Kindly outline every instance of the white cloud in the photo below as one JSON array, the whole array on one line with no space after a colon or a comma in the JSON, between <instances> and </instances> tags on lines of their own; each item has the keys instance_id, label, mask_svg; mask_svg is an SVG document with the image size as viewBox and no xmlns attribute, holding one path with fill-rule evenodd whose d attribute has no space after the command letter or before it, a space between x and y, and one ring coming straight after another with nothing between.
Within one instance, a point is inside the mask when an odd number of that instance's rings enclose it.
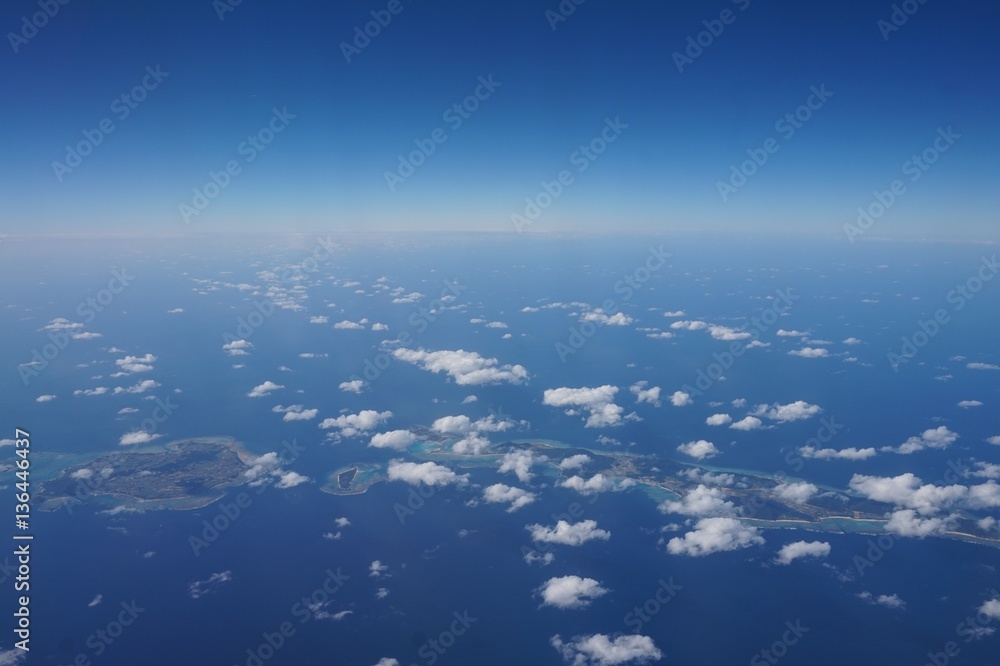
<instances>
[{"instance_id":1,"label":"white cloud","mask_svg":"<svg viewBox=\"0 0 1000 666\"><path fill-rule=\"evenodd\" d=\"M672 538L667 545L668 552L678 555L703 556L718 552L731 551L765 543L759 533L759 528L744 525L734 518L724 517L713 517L700 519L695 526L695 530L687 533L682 537Z\"/></svg>"},{"instance_id":2,"label":"white cloud","mask_svg":"<svg viewBox=\"0 0 1000 666\"><path fill-rule=\"evenodd\" d=\"M273 391L286 388L284 386L275 383L269 380L255 387L250 392L246 393L248 397L257 398L266 396Z\"/></svg>"},{"instance_id":3,"label":"white cloud","mask_svg":"<svg viewBox=\"0 0 1000 666\"><path fill-rule=\"evenodd\" d=\"M779 551L775 561L779 565L787 565L796 559L807 557L827 557L831 551L831 545L826 542L812 541L814 542L798 541L783 546Z\"/></svg>"},{"instance_id":4,"label":"white cloud","mask_svg":"<svg viewBox=\"0 0 1000 666\"><path fill-rule=\"evenodd\" d=\"M857 594L856 596L874 605L879 605L894 609L901 609L905 608L906 604L897 594L889 595L882 595L876 596L866 590Z\"/></svg>"},{"instance_id":5,"label":"white cloud","mask_svg":"<svg viewBox=\"0 0 1000 666\"><path fill-rule=\"evenodd\" d=\"M726 425L732 422L732 418L729 414L720 413L718 414L714 414L706 418L705 424L712 426L717 426Z\"/></svg>"},{"instance_id":6,"label":"white cloud","mask_svg":"<svg viewBox=\"0 0 1000 666\"><path fill-rule=\"evenodd\" d=\"M577 636L568 642L564 642L559 635L552 636L550 642L570 666L614 666L631 663L640 664L662 659L663 655L650 637L636 634L619 636L613 639L604 634L595 634L587 636Z\"/></svg>"},{"instance_id":7,"label":"white cloud","mask_svg":"<svg viewBox=\"0 0 1000 666\"><path fill-rule=\"evenodd\" d=\"M247 350L253 348L254 345L245 339L240 339L238 340L234 340L223 345L222 348L228 356L240 356L249 355Z\"/></svg>"},{"instance_id":8,"label":"white cloud","mask_svg":"<svg viewBox=\"0 0 1000 666\"><path fill-rule=\"evenodd\" d=\"M148 443L162 436L161 435L149 433L140 430L127 433L120 438L119 445L121 446L125 446Z\"/></svg>"},{"instance_id":9,"label":"white cloud","mask_svg":"<svg viewBox=\"0 0 1000 666\"><path fill-rule=\"evenodd\" d=\"M697 330L705 330L710 326L705 322L696 320L692 321L688 320L680 320L671 323L669 327L673 329L694 331Z\"/></svg>"},{"instance_id":10,"label":"white cloud","mask_svg":"<svg viewBox=\"0 0 1000 666\"><path fill-rule=\"evenodd\" d=\"M878 477L855 474L849 484L851 489L873 500L885 502L910 511L906 512L896 512L890 522L896 532L905 535L920 535L924 533L936 533L946 528L950 529L953 521L951 516L936 523L917 520L913 512L925 516L932 516L942 511L956 507L972 509L995 508L1000 507L1000 486L993 480L971 487L958 484L943 487L924 483L911 472L894 477Z\"/></svg>"},{"instance_id":11,"label":"white cloud","mask_svg":"<svg viewBox=\"0 0 1000 666\"><path fill-rule=\"evenodd\" d=\"M611 536L610 532L598 528L595 520L586 520L576 523L570 523L560 519L554 527L550 528L539 524L529 525L525 527L531 534L533 542L552 543L571 546L578 546L595 539L607 541Z\"/></svg>"},{"instance_id":12,"label":"white cloud","mask_svg":"<svg viewBox=\"0 0 1000 666\"><path fill-rule=\"evenodd\" d=\"M345 517L340 517L335 519L335 523L338 527L343 528L351 525L351 521Z\"/></svg>"},{"instance_id":13,"label":"white cloud","mask_svg":"<svg viewBox=\"0 0 1000 666\"><path fill-rule=\"evenodd\" d=\"M978 400L963 400L957 403L959 407L968 409L968 408L984 406L982 405L985 404Z\"/></svg>"},{"instance_id":14,"label":"white cloud","mask_svg":"<svg viewBox=\"0 0 1000 666\"><path fill-rule=\"evenodd\" d=\"M581 322L594 322L602 325L621 326L626 326L634 323L634 319L621 312L609 316L599 309L594 311L583 314L580 319Z\"/></svg>"},{"instance_id":15,"label":"white cloud","mask_svg":"<svg viewBox=\"0 0 1000 666\"><path fill-rule=\"evenodd\" d=\"M591 458L585 454L577 454L563 459L558 465L563 470L579 469L587 463L591 462Z\"/></svg>"},{"instance_id":16,"label":"white cloud","mask_svg":"<svg viewBox=\"0 0 1000 666\"><path fill-rule=\"evenodd\" d=\"M599 473L589 479L585 479L579 475L575 475L562 481L557 484L558 486L574 490L582 494L587 495L612 491L619 491L634 485L634 481L627 479L620 481L617 486L611 478Z\"/></svg>"},{"instance_id":17,"label":"white cloud","mask_svg":"<svg viewBox=\"0 0 1000 666\"><path fill-rule=\"evenodd\" d=\"M695 468L689 468L678 473L692 481L708 485L726 486L730 486L734 484L736 479L735 475L728 473L718 473L702 470Z\"/></svg>"},{"instance_id":18,"label":"white cloud","mask_svg":"<svg viewBox=\"0 0 1000 666\"><path fill-rule=\"evenodd\" d=\"M918 436L911 437L898 447L883 447L882 452L893 452L905 455L920 451L926 448L939 449L946 449L958 439L959 435L942 425L936 428L926 430Z\"/></svg>"},{"instance_id":19,"label":"white cloud","mask_svg":"<svg viewBox=\"0 0 1000 666\"><path fill-rule=\"evenodd\" d=\"M737 512L735 505L729 501L725 500L725 495L718 489L699 484L696 488L685 494L680 501L674 501L668 500L661 503L658 508L662 513L672 513L697 517L726 516L734 516Z\"/></svg>"},{"instance_id":20,"label":"white cloud","mask_svg":"<svg viewBox=\"0 0 1000 666\"><path fill-rule=\"evenodd\" d=\"M894 511L884 528L886 532L897 534L901 536L921 538L932 535L940 535L956 527L956 520L957 516L951 515L943 517L921 517L915 510L909 509Z\"/></svg>"},{"instance_id":21,"label":"white cloud","mask_svg":"<svg viewBox=\"0 0 1000 666\"><path fill-rule=\"evenodd\" d=\"M987 442L993 445L997 445L1000 446L1000 435L996 436L992 436L986 439Z\"/></svg>"},{"instance_id":22,"label":"white cloud","mask_svg":"<svg viewBox=\"0 0 1000 666\"><path fill-rule=\"evenodd\" d=\"M484 501L491 503L509 503L510 505L506 512L511 513L535 501L536 497L533 493L514 487L509 486L501 483L497 483L489 486L484 489L483 496Z\"/></svg>"},{"instance_id":23,"label":"white cloud","mask_svg":"<svg viewBox=\"0 0 1000 666\"><path fill-rule=\"evenodd\" d=\"M967 368L977 370L1000 370L1000 366L993 364L984 363L978 362L971 362L966 365Z\"/></svg>"},{"instance_id":24,"label":"white cloud","mask_svg":"<svg viewBox=\"0 0 1000 666\"><path fill-rule=\"evenodd\" d=\"M41 395L36 398L36 402L42 403L51 401L56 399L58 396L51 394L47 394L45 395Z\"/></svg>"},{"instance_id":25,"label":"white cloud","mask_svg":"<svg viewBox=\"0 0 1000 666\"><path fill-rule=\"evenodd\" d=\"M97 387L93 389L78 390L74 390L74 396L99 396L108 393L108 387Z\"/></svg>"},{"instance_id":26,"label":"white cloud","mask_svg":"<svg viewBox=\"0 0 1000 666\"><path fill-rule=\"evenodd\" d=\"M356 414L350 414L325 419L317 426L322 429L336 429L343 435L349 437L372 430L392 417L392 411L379 412L374 410L363 410Z\"/></svg>"},{"instance_id":27,"label":"white cloud","mask_svg":"<svg viewBox=\"0 0 1000 666\"><path fill-rule=\"evenodd\" d=\"M804 347L800 349L788 351L789 356L790 355L806 358L820 358L829 356L829 351L824 348Z\"/></svg>"},{"instance_id":28,"label":"white cloud","mask_svg":"<svg viewBox=\"0 0 1000 666\"><path fill-rule=\"evenodd\" d=\"M801 400L784 405L777 403L771 405L763 404L759 405L755 408L754 415L764 417L781 422L795 421L809 418L822 412L822 408L817 405L811 404Z\"/></svg>"},{"instance_id":29,"label":"white cloud","mask_svg":"<svg viewBox=\"0 0 1000 666\"><path fill-rule=\"evenodd\" d=\"M876 456L876 451L873 447L869 447L860 449L853 447L838 450L830 448L820 449L808 445L800 448L799 452L802 457L808 459L818 459L829 460L833 459L854 460L863 460Z\"/></svg>"},{"instance_id":30,"label":"white cloud","mask_svg":"<svg viewBox=\"0 0 1000 666\"><path fill-rule=\"evenodd\" d=\"M103 337L103 335L99 333L93 332L80 332L71 334L72 339L77 340L86 340L97 339Z\"/></svg>"},{"instance_id":31,"label":"white cloud","mask_svg":"<svg viewBox=\"0 0 1000 666\"><path fill-rule=\"evenodd\" d=\"M573 575L559 577L553 577L546 581L540 589L544 605L565 609L577 609L584 608L590 605L591 601L604 595L609 591L602 587L597 580Z\"/></svg>"},{"instance_id":32,"label":"white cloud","mask_svg":"<svg viewBox=\"0 0 1000 666\"><path fill-rule=\"evenodd\" d=\"M676 407L681 407L693 404L693 400L688 393L678 390L673 393L670 397L672 405Z\"/></svg>"},{"instance_id":33,"label":"white cloud","mask_svg":"<svg viewBox=\"0 0 1000 666\"><path fill-rule=\"evenodd\" d=\"M388 469L388 479L394 481L402 481L414 485L424 484L430 486L464 485L468 481L469 474L459 475L447 467L431 462L419 463L405 462L397 459L390 462Z\"/></svg>"},{"instance_id":34,"label":"white cloud","mask_svg":"<svg viewBox=\"0 0 1000 666\"><path fill-rule=\"evenodd\" d=\"M543 404L556 407L579 407L587 411L589 415L585 423L585 427L602 427L617 426L622 424L622 408L613 402L615 396L619 389L609 384L594 388L566 388L548 389L544 391Z\"/></svg>"},{"instance_id":35,"label":"white cloud","mask_svg":"<svg viewBox=\"0 0 1000 666\"><path fill-rule=\"evenodd\" d=\"M775 487L775 493L784 500L798 504L804 504L816 494L819 492L818 487L811 483L805 482L799 482L795 483L782 483Z\"/></svg>"},{"instance_id":36,"label":"white cloud","mask_svg":"<svg viewBox=\"0 0 1000 666\"><path fill-rule=\"evenodd\" d=\"M232 571L223 571L225 572L214 573L204 580L195 581L190 584L188 591L191 598L196 599L209 593L214 590L217 586L232 580Z\"/></svg>"},{"instance_id":37,"label":"white cloud","mask_svg":"<svg viewBox=\"0 0 1000 666\"><path fill-rule=\"evenodd\" d=\"M843 344L852 345L861 344L863 341L855 337L848 337L847 339L843 340Z\"/></svg>"},{"instance_id":38,"label":"white cloud","mask_svg":"<svg viewBox=\"0 0 1000 666\"><path fill-rule=\"evenodd\" d=\"M782 337L804 337L809 335L808 332L804 332L796 330L779 329L775 334Z\"/></svg>"},{"instance_id":39,"label":"white cloud","mask_svg":"<svg viewBox=\"0 0 1000 666\"><path fill-rule=\"evenodd\" d=\"M661 388L656 386L645 388L649 382L641 381L630 386L630 390L636 397L636 403L649 403L655 406L660 406L660 394Z\"/></svg>"},{"instance_id":40,"label":"white cloud","mask_svg":"<svg viewBox=\"0 0 1000 666\"><path fill-rule=\"evenodd\" d=\"M724 341L733 341L744 340L752 337L752 333L737 330L724 326L714 325L709 328L709 332L713 339Z\"/></svg>"},{"instance_id":41,"label":"white cloud","mask_svg":"<svg viewBox=\"0 0 1000 666\"><path fill-rule=\"evenodd\" d=\"M358 394L362 393L366 383L364 380L358 379L356 380L341 382L338 387L341 391L354 393Z\"/></svg>"},{"instance_id":42,"label":"white cloud","mask_svg":"<svg viewBox=\"0 0 1000 666\"><path fill-rule=\"evenodd\" d=\"M744 431L749 431L758 429L762 427L762 422L760 419L753 416L748 416L731 424L729 428Z\"/></svg>"},{"instance_id":43,"label":"white cloud","mask_svg":"<svg viewBox=\"0 0 1000 666\"><path fill-rule=\"evenodd\" d=\"M979 607L978 612L994 620L1000 619L1000 598L994 598L985 602Z\"/></svg>"},{"instance_id":44,"label":"white cloud","mask_svg":"<svg viewBox=\"0 0 1000 666\"><path fill-rule=\"evenodd\" d=\"M531 451L525 450L515 450L505 454L501 460L498 470L501 473L513 472L521 482L526 483L530 482L534 475L530 470L533 463L537 460L544 460L541 458L537 458Z\"/></svg>"},{"instance_id":45,"label":"white cloud","mask_svg":"<svg viewBox=\"0 0 1000 666\"><path fill-rule=\"evenodd\" d=\"M373 666L400 666L400 662L394 658L384 657L379 659L379 661Z\"/></svg>"},{"instance_id":46,"label":"white cloud","mask_svg":"<svg viewBox=\"0 0 1000 666\"><path fill-rule=\"evenodd\" d=\"M513 384L520 384L528 378L527 370L522 365L500 365L496 358L485 358L476 353L462 350L429 352L424 350L414 350L402 348L392 352L397 359L420 366L423 369L434 373L445 372L454 379L457 385L476 385L506 382Z\"/></svg>"},{"instance_id":47,"label":"white cloud","mask_svg":"<svg viewBox=\"0 0 1000 666\"><path fill-rule=\"evenodd\" d=\"M293 471L285 471L278 476L278 480L275 485L279 488L284 489L291 488L309 481L309 477L305 476Z\"/></svg>"},{"instance_id":48,"label":"white cloud","mask_svg":"<svg viewBox=\"0 0 1000 666\"><path fill-rule=\"evenodd\" d=\"M157 357L148 353L143 356L132 356L130 355L115 361L116 365L124 372L129 373L134 373L145 372L153 370L151 363L155 361Z\"/></svg>"},{"instance_id":49,"label":"white cloud","mask_svg":"<svg viewBox=\"0 0 1000 666\"><path fill-rule=\"evenodd\" d=\"M407 430L395 430L387 432L373 435L368 445L369 447L378 448L388 448L398 450L405 449L417 440L416 436L411 432Z\"/></svg>"},{"instance_id":50,"label":"white cloud","mask_svg":"<svg viewBox=\"0 0 1000 666\"><path fill-rule=\"evenodd\" d=\"M674 311L665 311L663 314L664 317L672 318L685 316L685 312L682 310L678 310Z\"/></svg>"},{"instance_id":51,"label":"white cloud","mask_svg":"<svg viewBox=\"0 0 1000 666\"><path fill-rule=\"evenodd\" d=\"M328 317L324 315L317 315L315 316L309 316L309 324L328 324Z\"/></svg>"},{"instance_id":52,"label":"white cloud","mask_svg":"<svg viewBox=\"0 0 1000 666\"><path fill-rule=\"evenodd\" d=\"M286 407L282 405L275 406L272 410L277 413L284 413L283 420L287 422L294 421L299 421L310 420L314 418L318 415L318 409L306 409L301 405L296 404Z\"/></svg>"},{"instance_id":53,"label":"white cloud","mask_svg":"<svg viewBox=\"0 0 1000 666\"><path fill-rule=\"evenodd\" d=\"M478 397L475 395L468 395L462 400L461 404L468 404L473 403L478 401Z\"/></svg>"},{"instance_id":54,"label":"white cloud","mask_svg":"<svg viewBox=\"0 0 1000 666\"><path fill-rule=\"evenodd\" d=\"M125 392L136 394L142 393L148 390L161 386L159 383L153 380L143 380L128 388L116 387L113 392L117 394Z\"/></svg>"},{"instance_id":55,"label":"white cloud","mask_svg":"<svg viewBox=\"0 0 1000 666\"><path fill-rule=\"evenodd\" d=\"M699 460L713 457L719 453L719 451L712 442L705 440L698 440L679 445L676 449L680 452Z\"/></svg>"},{"instance_id":56,"label":"white cloud","mask_svg":"<svg viewBox=\"0 0 1000 666\"><path fill-rule=\"evenodd\" d=\"M343 320L333 325L333 328L339 330L359 330L364 329L364 325L359 323L347 320Z\"/></svg>"}]
</instances>

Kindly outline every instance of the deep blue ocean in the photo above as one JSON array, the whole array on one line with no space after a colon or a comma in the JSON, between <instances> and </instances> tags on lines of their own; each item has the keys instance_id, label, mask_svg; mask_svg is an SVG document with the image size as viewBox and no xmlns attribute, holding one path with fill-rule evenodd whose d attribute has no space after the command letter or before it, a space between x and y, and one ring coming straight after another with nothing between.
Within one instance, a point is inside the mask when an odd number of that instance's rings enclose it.
<instances>
[{"instance_id":1,"label":"deep blue ocean","mask_svg":"<svg viewBox=\"0 0 1000 666\"><path fill-rule=\"evenodd\" d=\"M111 451L154 410L153 394L178 406L157 428L158 442L207 435L231 435L257 454L279 450L292 439L304 450L288 467L313 481L290 489L235 489L223 500L200 510L106 515L98 504L33 515L31 664L191 665L316 664L372 666L385 656L406 664L561 664L550 638L636 632L633 612L670 579L680 590L641 626L671 664L772 663L759 657L795 622L808 629L779 661L789 664L925 664L951 640L960 647L951 664L1000 664L997 635L966 643L955 628L1000 586L1000 549L935 538L899 540L860 575L854 561L870 549L871 536L764 530L766 545L694 558L667 554L663 526L684 519L663 515L643 492L603 493L594 501L535 476L538 501L512 514L501 505L466 505L481 492L474 487L438 489L402 524L394 507L411 499L411 485L381 482L360 496L334 496L318 490L330 472L351 462L387 460L400 454L368 448L366 435L330 444L316 424L324 418L371 409L392 411L386 430L428 425L439 416L499 414L531 423L515 437L551 439L585 447L611 436L622 450L680 460L677 443L710 438L721 451L709 464L789 475L843 489L854 473L890 476L912 471L927 482L940 481L950 462L999 461L1000 448L984 441L1000 433L1000 372L969 370L966 363L1000 364L1000 280L989 282L957 312L945 299L997 249L986 245L808 241L771 238L440 236L340 239L334 255L292 270L317 254L317 237L7 242L0 248L3 428L30 430L34 452ZM705 426L706 416L722 411L741 419L754 404L812 402L843 426L826 447L895 446L926 429L946 425L961 436L951 448L853 461L810 460L792 470L786 456L817 434L818 417L746 433ZM674 407L666 397L688 384L728 345L701 331L675 331L672 339L650 339L640 327L670 331L665 311L738 329L767 308L776 290L791 288L798 297L787 314L760 336L770 347L749 350L688 407ZM359 395L337 389L380 357L382 342L406 332L414 349L471 351L528 369L527 383L467 386L394 359ZM84 323L79 304L106 285L116 267L135 277L85 328L103 337L73 340L25 385L17 368L49 341L43 327L57 317ZM585 428L582 419L541 403L545 388L609 385L621 387L615 402L643 419L612 428ZM547 566L523 562L529 523L551 524L575 504L613 536L578 547L554 546L555 560ZM555 348L580 327L578 306L521 312L555 302L600 305L609 298L635 321L629 326L601 326L563 361ZM610 592L580 611L543 607L536 591L549 577L571 575L596 578ZM300 309L277 309L251 332L249 356L228 356L222 344L277 285ZM951 320L895 373L886 356L938 308L947 308ZM253 500L209 546L195 556L189 540L242 491ZM829 558L776 566L771 562L781 545L804 539L830 542ZM344 576L322 611L350 613L337 620L302 614L301 599L322 588L331 571ZM627 297L614 287L660 247L672 256ZM788 355L800 342L775 334L778 328L803 331L831 352L826 359ZM130 385L144 378L161 384L146 394L73 396L73 390ZM113 379L116 358L155 354L154 370ZM132 601L143 611L110 643L95 638ZM627 387L642 380L663 388L663 405L636 404ZM285 422L271 407L293 403L320 410L316 420ZM423 317L419 309L448 289L445 280L463 287L448 309ZM476 619L440 653L427 646L452 627L457 614ZM521 484L513 475L469 469L472 485ZM285 621L295 630L267 660L253 661ZM190 585L226 571L229 580L192 599ZM332 329L341 320L387 323L389 331ZM903 610L866 603L861 594L900 595ZM247 398L247 392L268 379L287 387L263 399ZM12 613L16 594L8 574L0 598ZM424 294L410 303L391 303L396 288ZM374 559L389 567L380 578L368 575ZM13 507L12 469L2 497ZM960 409L960 400L980 400L983 407ZM469 322L504 321L505 330ZM8 650L16 639L7 632L0 645Z\"/></svg>"}]
</instances>

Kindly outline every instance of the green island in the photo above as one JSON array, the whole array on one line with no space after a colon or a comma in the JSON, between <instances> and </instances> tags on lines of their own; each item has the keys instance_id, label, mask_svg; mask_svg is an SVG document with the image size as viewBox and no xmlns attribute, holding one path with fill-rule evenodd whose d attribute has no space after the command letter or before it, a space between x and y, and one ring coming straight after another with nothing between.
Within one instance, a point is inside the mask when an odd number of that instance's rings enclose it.
<instances>
[{"instance_id":1,"label":"green island","mask_svg":"<svg viewBox=\"0 0 1000 666\"><path fill-rule=\"evenodd\" d=\"M92 502L120 507L118 511L128 510L191 509L201 508L225 496L229 488L241 485L249 480L243 475L256 458L231 437L202 437L180 440L157 446L148 445L131 450L74 455L60 454L44 454L39 463L42 468L40 491L36 499L40 511L52 511L69 504Z\"/></svg>"},{"instance_id":2,"label":"green island","mask_svg":"<svg viewBox=\"0 0 1000 666\"><path fill-rule=\"evenodd\" d=\"M797 503L782 497L775 491L781 483L797 483L804 479L751 470L717 467L625 452L575 446L558 441L535 439L512 440L490 446L488 451L477 455L455 452L452 447L456 440L444 437L425 428L412 428L419 440L402 453L415 461L447 463L455 467L469 469L499 467L503 455L518 450L529 451L539 458L535 470L555 482L573 476L557 466L559 461L572 455L585 454L592 460L587 466L587 475L602 474L622 490L641 492L658 503L679 500L699 484L689 475L691 470L733 475L733 484L718 486L725 500L732 502L739 512L735 517L742 522L764 529L794 529L828 533L885 534L886 514L894 508L888 504L867 499L852 491L819 485L821 492L804 503ZM365 492L376 483L388 480L388 463L367 462L348 465L332 473L321 490L336 495L357 495ZM939 537L1000 548L1000 539L977 526L977 516L961 514L956 529L943 533Z\"/></svg>"}]
</instances>

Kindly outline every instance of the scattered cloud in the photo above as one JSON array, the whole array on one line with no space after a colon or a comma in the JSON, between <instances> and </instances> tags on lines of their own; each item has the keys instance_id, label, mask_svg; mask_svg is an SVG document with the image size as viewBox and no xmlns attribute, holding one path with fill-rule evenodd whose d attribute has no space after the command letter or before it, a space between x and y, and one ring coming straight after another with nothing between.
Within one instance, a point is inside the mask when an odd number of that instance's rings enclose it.
<instances>
[{"instance_id":1,"label":"scattered cloud","mask_svg":"<svg viewBox=\"0 0 1000 666\"><path fill-rule=\"evenodd\" d=\"M536 497L533 493L514 487L509 486L501 483L497 483L489 486L484 489L483 496L483 500L488 503L506 503L510 504L507 510L508 513L512 513L535 501Z\"/></svg>"},{"instance_id":2,"label":"scattered cloud","mask_svg":"<svg viewBox=\"0 0 1000 666\"><path fill-rule=\"evenodd\" d=\"M559 520L554 527L549 528L539 524L529 525L525 527L531 534L533 542L550 543L572 546L578 546L592 540L608 540L611 536L610 532L598 528L596 520L586 520L576 523L570 523L564 520Z\"/></svg>"},{"instance_id":3,"label":"scattered cloud","mask_svg":"<svg viewBox=\"0 0 1000 666\"><path fill-rule=\"evenodd\" d=\"M795 421L810 418L822 412L822 408L817 405L812 404L799 400L792 403L784 404L775 403L771 405L765 404L757 405L754 412L754 416L763 416L769 419L781 422Z\"/></svg>"},{"instance_id":4,"label":"scattered cloud","mask_svg":"<svg viewBox=\"0 0 1000 666\"><path fill-rule=\"evenodd\" d=\"M760 429L763 425L762 421L758 418L753 416L748 416L733 423L729 427L732 429L743 431L748 431Z\"/></svg>"},{"instance_id":5,"label":"scattered cloud","mask_svg":"<svg viewBox=\"0 0 1000 666\"><path fill-rule=\"evenodd\" d=\"M693 404L693 400L690 394L679 390L673 393L670 398L672 405L676 407L681 407Z\"/></svg>"},{"instance_id":6,"label":"scattered cloud","mask_svg":"<svg viewBox=\"0 0 1000 666\"><path fill-rule=\"evenodd\" d=\"M369 447L378 448L387 448L397 450L401 450L406 448L417 441L417 437L411 432L407 430L395 430L373 435L368 445Z\"/></svg>"},{"instance_id":7,"label":"scattered cloud","mask_svg":"<svg viewBox=\"0 0 1000 666\"><path fill-rule=\"evenodd\" d=\"M619 389L609 384L594 388L566 388L548 389L544 391L543 404L556 407L578 407L587 411L589 415L585 423L585 427L609 427L622 425L623 419L622 415L623 409L612 401Z\"/></svg>"},{"instance_id":8,"label":"scattered cloud","mask_svg":"<svg viewBox=\"0 0 1000 666\"><path fill-rule=\"evenodd\" d=\"M188 590L189 596L193 599L199 598L214 591L220 585L232 580L232 571L224 571L217 573L213 573L207 579L195 581L190 584Z\"/></svg>"},{"instance_id":9,"label":"scattered cloud","mask_svg":"<svg viewBox=\"0 0 1000 666\"><path fill-rule=\"evenodd\" d=\"M392 481L401 481L414 485L424 484L430 486L464 485L468 482L469 474L459 475L447 467L431 462L420 463L406 462L397 459L390 462L388 469L388 478Z\"/></svg>"},{"instance_id":10,"label":"scattered cloud","mask_svg":"<svg viewBox=\"0 0 1000 666\"><path fill-rule=\"evenodd\" d=\"M563 641L559 635L552 636L550 643L562 656L567 663L573 666L615 666L632 663L641 664L662 659L663 655L650 637L636 634L619 636L612 638L604 634L595 634L584 636L577 636L567 642Z\"/></svg>"},{"instance_id":11,"label":"scattered cloud","mask_svg":"<svg viewBox=\"0 0 1000 666\"><path fill-rule=\"evenodd\" d=\"M679 445L676 449L680 452L699 460L713 457L719 453L718 449L712 442L705 440L698 440Z\"/></svg>"},{"instance_id":12,"label":"scattered cloud","mask_svg":"<svg viewBox=\"0 0 1000 666\"><path fill-rule=\"evenodd\" d=\"M892 452L904 455L908 455L927 448L936 449L946 449L957 440L959 435L942 425L936 428L926 430L918 436L911 437L898 447L882 447L882 452Z\"/></svg>"},{"instance_id":13,"label":"scattered cloud","mask_svg":"<svg viewBox=\"0 0 1000 666\"><path fill-rule=\"evenodd\" d=\"M787 544L780 549L776 558L775 563L782 565L788 565L793 561L800 558L809 557L821 558L828 556L831 551L831 545L826 542L812 541L814 542L799 541Z\"/></svg>"},{"instance_id":14,"label":"scattered cloud","mask_svg":"<svg viewBox=\"0 0 1000 666\"><path fill-rule=\"evenodd\" d=\"M717 426L726 425L732 422L732 418L729 414L719 413L707 417L705 423L711 426Z\"/></svg>"},{"instance_id":15,"label":"scattered cloud","mask_svg":"<svg viewBox=\"0 0 1000 666\"><path fill-rule=\"evenodd\" d=\"M522 365L500 365L496 358L485 358L476 353L462 350L429 352L424 350L414 350L402 348L392 352L397 359L417 365L427 371L435 373L445 372L454 379L455 383L461 385L478 385L504 382L519 384L527 380L528 376L527 370Z\"/></svg>"},{"instance_id":16,"label":"scattered cloud","mask_svg":"<svg viewBox=\"0 0 1000 666\"><path fill-rule=\"evenodd\" d=\"M760 536L758 528L742 524L738 520L728 517L712 517L699 520L695 526L695 530L687 533L682 537L671 538L667 545L667 551L672 554L697 557L719 552L732 551L764 543L764 539Z\"/></svg>"},{"instance_id":17,"label":"scattered cloud","mask_svg":"<svg viewBox=\"0 0 1000 666\"><path fill-rule=\"evenodd\" d=\"M592 601L606 594L608 590L602 587L597 580L573 575L554 577L546 581L539 590L543 600L543 605L551 606L564 609L578 609L588 607Z\"/></svg>"},{"instance_id":18,"label":"scattered cloud","mask_svg":"<svg viewBox=\"0 0 1000 666\"><path fill-rule=\"evenodd\" d=\"M284 389L284 386L268 380L263 383L255 387L250 392L246 393L248 397L257 398L266 396L275 390Z\"/></svg>"}]
</instances>

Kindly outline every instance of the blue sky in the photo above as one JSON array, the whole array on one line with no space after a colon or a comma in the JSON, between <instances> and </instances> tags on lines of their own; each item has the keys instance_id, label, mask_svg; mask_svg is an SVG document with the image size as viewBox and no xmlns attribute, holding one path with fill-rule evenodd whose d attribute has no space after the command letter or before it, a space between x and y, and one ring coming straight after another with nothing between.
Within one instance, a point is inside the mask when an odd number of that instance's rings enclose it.
<instances>
[{"instance_id":1,"label":"blue sky","mask_svg":"<svg viewBox=\"0 0 1000 666\"><path fill-rule=\"evenodd\" d=\"M897 30L884 29L894 12L890 2L774 3L752 0L675 3L585 1L557 24L558 2L269 2L246 0L218 16L223 1L189 0L160 4L71 0L35 32L23 24L40 10L36 1L18 0L6 4L0 20L5 36L0 81L6 94L0 184L0 233L54 232L158 234L237 231L478 230L514 231L513 218L565 171L562 192L524 229L539 232L790 232L844 237L843 227L898 179L903 188L879 219L871 237L998 239L994 190L1000 135L997 118L1000 9L988 2L915 2ZM375 11L392 19L347 61L343 48ZM435 147L420 166L390 187L386 178L420 142ZM830 91L792 132L776 123L809 101L812 89ZM232 161L229 182L195 214L196 194ZM617 119L618 132L600 155L583 159L578 151ZM720 34L702 34L703 46L679 72L675 56L706 30L705 21ZM729 180L749 152L767 157L744 182ZM283 128L260 151L242 143L270 125ZM75 167L66 147L91 142L83 132L101 140ZM925 169L906 162L927 149L936 162ZM478 90L465 117L445 113ZM740 183L723 198L719 182ZM934 141L950 128L951 142ZM274 109L290 114L274 122ZM114 131L99 130L106 118Z\"/></svg>"}]
</instances>

